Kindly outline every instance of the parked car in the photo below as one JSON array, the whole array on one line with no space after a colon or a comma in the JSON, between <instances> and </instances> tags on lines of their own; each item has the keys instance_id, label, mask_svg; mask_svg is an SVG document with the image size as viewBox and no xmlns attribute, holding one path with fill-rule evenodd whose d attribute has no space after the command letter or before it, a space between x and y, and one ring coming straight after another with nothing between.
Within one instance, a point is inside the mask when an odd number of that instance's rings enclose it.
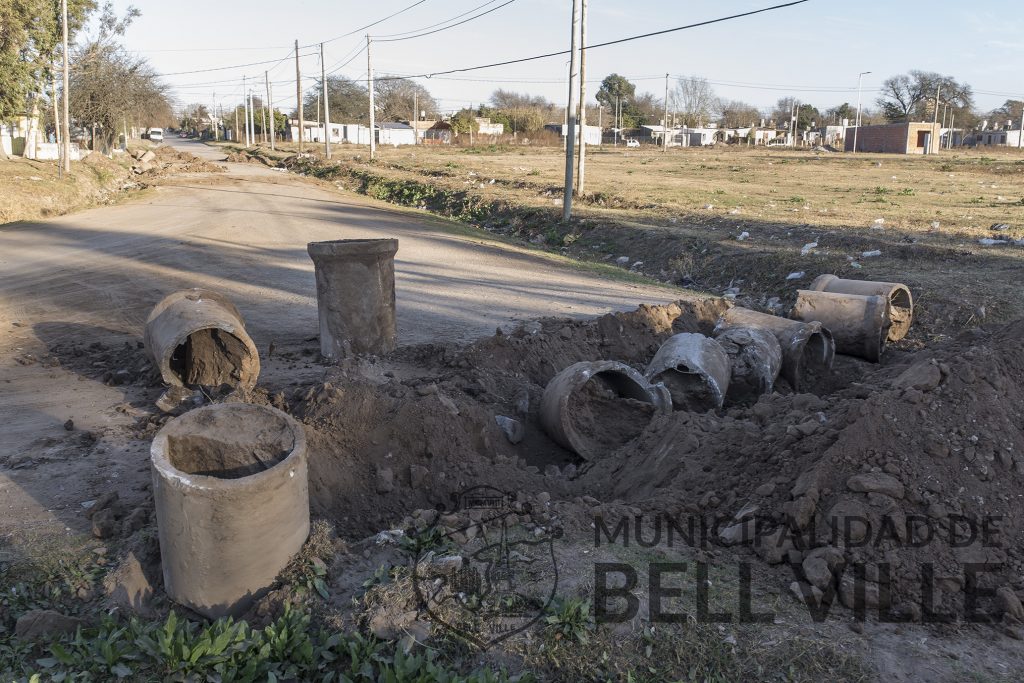
<instances>
[{"instance_id":1,"label":"parked car","mask_svg":"<svg viewBox=\"0 0 1024 683\"><path fill-rule=\"evenodd\" d=\"M150 128L148 132L149 138L152 141L157 143L162 142L164 138L163 129L161 128Z\"/></svg>"},{"instance_id":2,"label":"parked car","mask_svg":"<svg viewBox=\"0 0 1024 683\"><path fill-rule=\"evenodd\" d=\"M626 146L629 147L639 147L641 146L639 140L635 139L636 138L626 139Z\"/></svg>"}]
</instances>

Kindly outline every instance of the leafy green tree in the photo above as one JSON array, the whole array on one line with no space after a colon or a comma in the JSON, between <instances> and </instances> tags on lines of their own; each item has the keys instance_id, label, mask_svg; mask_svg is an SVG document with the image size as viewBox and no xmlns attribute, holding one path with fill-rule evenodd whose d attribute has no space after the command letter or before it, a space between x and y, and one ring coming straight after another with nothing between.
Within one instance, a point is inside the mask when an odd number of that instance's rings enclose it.
<instances>
[{"instance_id":1,"label":"leafy green tree","mask_svg":"<svg viewBox=\"0 0 1024 683\"><path fill-rule=\"evenodd\" d=\"M840 105L828 109L824 112L825 122L832 124L841 124L844 118L849 120L852 125L855 121L857 112L856 108L845 102Z\"/></svg>"},{"instance_id":2,"label":"leafy green tree","mask_svg":"<svg viewBox=\"0 0 1024 683\"><path fill-rule=\"evenodd\" d=\"M474 132L478 132L479 126L476 120L477 112L471 109L466 108L461 110L451 117L449 122L454 132L460 134Z\"/></svg>"},{"instance_id":3,"label":"leafy green tree","mask_svg":"<svg viewBox=\"0 0 1024 683\"><path fill-rule=\"evenodd\" d=\"M367 123L369 118L369 100L367 88L355 80L342 76L328 76L327 79L330 119L333 123ZM309 119L316 120L319 97L322 92L321 82L318 78L315 88L306 92L304 99L304 115ZM292 116L297 119L297 112Z\"/></svg>"}]
</instances>

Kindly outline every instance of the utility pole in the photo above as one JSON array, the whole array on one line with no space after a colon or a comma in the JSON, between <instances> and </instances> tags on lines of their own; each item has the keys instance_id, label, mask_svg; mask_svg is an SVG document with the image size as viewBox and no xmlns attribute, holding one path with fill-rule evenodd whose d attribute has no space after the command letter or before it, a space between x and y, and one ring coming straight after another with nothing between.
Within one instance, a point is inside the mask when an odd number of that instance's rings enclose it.
<instances>
[{"instance_id":1,"label":"utility pole","mask_svg":"<svg viewBox=\"0 0 1024 683\"><path fill-rule=\"evenodd\" d=\"M370 161L374 160L376 151L375 130L375 102L371 50L371 39L369 34L367 34L367 67L369 107Z\"/></svg>"},{"instance_id":2,"label":"utility pole","mask_svg":"<svg viewBox=\"0 0 1024 683\"><path fill-rule=\"evenodd\" d=\"M947 149L951 149L952 144L952 140L954 129L955 115L955 111L951 113L949 134L947 140Z\"/></svg>"},{"instance_id":3,"label":"utility pole","mask_svg":"<svg viewBox=\"0 0 1024 683\"><path fill-rule=\"evenodd\" d=\"M276 126L276 118L274 112L271 87L269 81L268 72L265 70L265 87L267 95L267 106L270 107L269 114L269 122L270 128L269 133L271 150L275 150Z\"/></svg>"},{"instance_id":4,"label":"utility pole","mask_svg":"<svg viewBox=\"0 0 1024 683\"><path fill-rule=\"evenodd\" d=\"M933 120L932 137L936 136L937 133L936 128L938 121L938 107L941 90L941 84L937 88L935 102L935 106L933 114ZM926 154L931 153L931 149L932 143L929 144L929 149L925 151ZM941 131L937 131L940 138L941 136Z\"/></svg>"},{"instance_id":5,"label":"utility pole","mask_svg":"<svg viewBox=\"0 0 1024 683\"><path fill-rule=\"evenodd\" d=\"M599 104L599 125L598 125L600 132L600 141L599 145L603 147L603 105Z\"/></svg>"},{"instance_id":6,"label":"utility pole","mask_svg":"<svg viewBox=\"0 0 1024 683\"><path fill-rule=\"evenodd\" d=\"M267 140L267 112L265 104L261 108L261 137L264 144L266 144Z\"/></svg>"},{"instance_id":7,"label":"utility pole","mask_svg":"<svg viewBox=\"0 0 1024 683\"><path fill-rule=\"evenodd\" d=\"M254 101L251 88L250 88L248 93L249 115L249 128L251 145L256 146L255 125L255 114Z\"/></svg>"},{"instance_id":8,"label":"utility pole","mask_svg":"<svg viewBox=\"0 0 1024 683\"><path fill-rule=\"evenodd\" d=\"M584 196L586 130L586 43L587 25L586 21L587 5L587 0L581 0L580 41L580 114L579 119L580 133L578 159L578 176L576 184L576 196Z\"/></svg>"},{"instance_id":9,"label":"utility pole","mask_svg":"<svg viewBox=\"0 0 1024 683\"><path fill-rule=\"evenodd\" d=\"M57 166L59 180L63 177L63 168L61 119L59 112L60 108L57 97L58 90L57 89L56 74L53 72L51 83L53 108L55 131L55 140L57 144L58 153Z\"/></svg>"},{"instance_id":10,"label":"utility pole","mask_svg":"<svg viewBox=\"0 0 1024 683\"><path fill-rule=\"evenodd\" d=\"M663 152L667 152L668 146L668 114L669 104L668 99L669 75L667 72L665 78L665 90L664 109L663 132Z\"/></svg>"},{"instance_id":11,"label":"utility pole","mask_svg":"<svg viewBox=\"0 0 1024 683\"><path fill-rule=\"evenodd\" d=\"M218 131L219 125L217 121L217 116L216 93L213 93L212 100L212 108L210 111L210 118L213 129L215 143L219 138L219 133Z\"/></svg>"},{"instance_id":12,"label":"utility pole","mask_svg":"<svg viewBox=\"0 0 1024 683\"><path fill-rule=\"evenodd\" d=\"M620 99L619 95L616 95L616 100L614 117L615 119L614 125L614 129L613 146L617 147L620 125L620 104L619 106Z\"/></svg>"},{"instance_id":13,"label":"utility pole","mask_svg":"<svg viewBox=\"0 0 1024 683\"><path fill-rule=\"evenodd\" d=\"M418 142L418 122L419 118L418 101L418 91L414 91L414 102L413 115L412 122L413 120L414 140L414 147Z\"/></svg>"},{"instance_id":14,"label":"utility pole","mask_svg":"<svg viewBox=\"0 0 1024 683\"><path fill-rule=\"evenodd\" d=\"M1024 98L1022 98L1022 111L1020 128L1020 132L1018 140L1018 148L1024 147Z\"/></svg>"},{"instance_id":15,"label":"utility pole","mask_svg":"<svg viewBox=\"0 0 1024 683\"><path fill-rule=\"evenodd\" d=\"M63 169L65 174L70 174L70 134L69 111L69 61L68 38L68 17L67 0L62 0L61 4L62 18L62 28L63 86L62 101L63 115L61 123L63 127Z\"/></svg>"},{"instance_id":16,"label":"utility pole","mask_svg":"<svg viewBox=\"0 0 1024 683\"><path fill-rule=\"evenodd\" d=\"M570 55L569 100L567 110L567 126L565 172L563 198L563 222L567 222L571 219L573 186L573 180L576 127L576 115L578 86L575 80L578 76L578 57L577 40L581 18L580 0L573 0L571 28Z\"/></svg>"},{"instance_id":17,"label":"utility pole","mask_svg":"<svg viewBox=\"0 0 1024 683\"><path fill-rule=\"evenodd\" d=\"M237 136L239 124L238 117L238 110L237 103L234 111L235 125L233 131L233 142L238 142L238 134Z\"/></svg>"},{"instance_id":18,"label":"utility pole","mask_svg":"<svg viewBox=\"0 0 1024 683\"><path fill-rule=\"evenodd\" d=\"M299 52L299 46L296 38L295 43L296 86L296 91L298 118L298 133L299 153L303 151L304 124L303 115L303 105L301 87L301 78Z\"/></svg>"},{"instance_id":19,"label":"utility pole","mask_svg":"<svg viewBox=\"0 0 1024 683\"><path fill-rule=\"evenodd\" d=\"M248 93L246 83L246 77L243 75L243 95L244 113L245 135L245 146L250 147L249 124L249 106Z\"/></svg>"},{"instance_id":20,"label":"utility pole","mask_svg":"<svg viewBox=\"0 0 1024 683\"><path fill-rule=\"evenodd\" d=\"M327 159L331 160L330 131L329 103L323 49L323 44L321 41L320 46L321 76L324 108L325 136L325 154Z\"/></svg>"},{"instance_id":21,"label":"utility pole","mask_svg":"<svg viewBox=\"0 0 1024 683\"><path fill-rule=\"evenodd\" d=\"M862 77L871 73L870 71L860 73L858 79L858 101L857 112L855 122L854 142L853 147L853 153L857 153L857 141L859 129L861 122L862 84Z\"/></svg>"}]
</instances>

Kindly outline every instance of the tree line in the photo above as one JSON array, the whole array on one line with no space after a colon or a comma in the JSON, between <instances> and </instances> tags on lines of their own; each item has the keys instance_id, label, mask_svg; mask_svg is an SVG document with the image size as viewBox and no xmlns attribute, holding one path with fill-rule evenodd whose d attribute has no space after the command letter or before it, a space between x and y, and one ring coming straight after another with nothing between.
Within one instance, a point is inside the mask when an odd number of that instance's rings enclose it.
<instances>
[{"instance_id":1,"label":"tree line","mask_svg":"<svg viewBox=\"0 0 1024 683\"><path fill-rule=\"evenodd\" d=\"M145 59L133 55L124 49L118 40L141 12L130 7L119 17L110 2L100 5L94 0L67 0L69 44L69 108L73 131L90 138L94 147L108 151L125 128L167 125L174 120L169 90ZM0 123L22 116L41 119L44 130L53 129L53 108L62 96L59 71L63 58L61 46L61 0L0 0Z\"/></svg>"}]
</instances>

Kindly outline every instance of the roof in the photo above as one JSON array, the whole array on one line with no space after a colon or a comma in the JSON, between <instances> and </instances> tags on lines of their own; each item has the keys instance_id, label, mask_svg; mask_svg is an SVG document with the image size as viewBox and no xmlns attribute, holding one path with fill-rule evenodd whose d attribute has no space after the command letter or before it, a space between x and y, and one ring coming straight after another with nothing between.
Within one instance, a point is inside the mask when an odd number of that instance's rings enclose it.
<instances>
[{"instance_id":1,"label":"roof","mask_svg":"<svg viewBox=\"0 0 1024 683\"><path fill-rule=\"evenodd\" d=\"M384 129L395 129L414 130L411 126L405 123L395 122L389 122L385 123L380 123L377 128Z\"/></svg>"}]
</instances>

